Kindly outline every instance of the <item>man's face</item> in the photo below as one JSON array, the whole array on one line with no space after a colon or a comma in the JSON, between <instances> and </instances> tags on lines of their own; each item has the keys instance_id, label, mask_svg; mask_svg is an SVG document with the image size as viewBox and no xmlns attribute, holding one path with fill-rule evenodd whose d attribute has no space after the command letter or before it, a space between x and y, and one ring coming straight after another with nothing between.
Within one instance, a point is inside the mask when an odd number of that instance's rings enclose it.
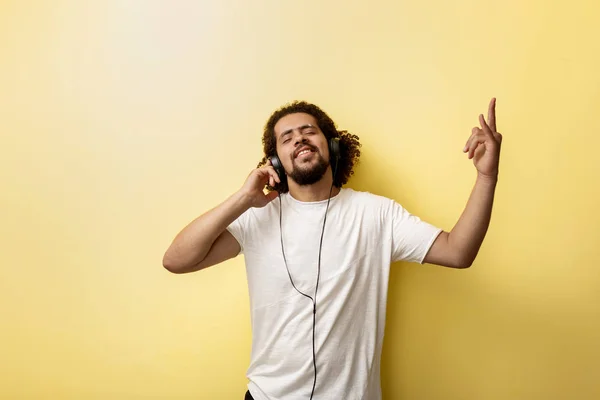
<instances>
[{"instance_id":1,"label":"man's face","mask_svg":"<svg viewBox=\"0 0 600 400\"><path fill-rule=\"evenodd\" d=\"M329 151L326 138L312 115L304 113L292 113L281 118L274 127L277 153L288 176L300 185L309 185L318 182L323 176L329 167Z\"/></svg>"}]
</instances>

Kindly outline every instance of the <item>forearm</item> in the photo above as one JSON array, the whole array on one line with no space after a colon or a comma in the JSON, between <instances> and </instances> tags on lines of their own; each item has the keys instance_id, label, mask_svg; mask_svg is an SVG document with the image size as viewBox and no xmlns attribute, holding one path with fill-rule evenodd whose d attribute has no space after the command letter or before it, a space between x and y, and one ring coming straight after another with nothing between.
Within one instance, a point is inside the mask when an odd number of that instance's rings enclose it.
<instances>
[{"instance_id":1,"label":"forearm","mask_svg":"<svg viewBox=\"0 0 600 400\"><path fill-rule=\"evenodd\" d=\"M200 263L207 255L218 236L237 218L250 207L248 199L240 192L236 192L219 205L190 222L175 238L165 254L163 260L164 266L191 266Z\"/></svg>"},{"instance_id":2,"label":"forearm","mask_svg":"<svg viewBox=\"0 0 600 400\"><path fill-rule=\"evenodd\" d=\"M479 175L478 176L466 206L461 216L454 227L449 234L448 239L450 245L459 255L460 260L463 264L470 265L475 259L488 229L490 223L495 190L497 183L497 178L493 178Z\"/></svg>"}]
</instances>

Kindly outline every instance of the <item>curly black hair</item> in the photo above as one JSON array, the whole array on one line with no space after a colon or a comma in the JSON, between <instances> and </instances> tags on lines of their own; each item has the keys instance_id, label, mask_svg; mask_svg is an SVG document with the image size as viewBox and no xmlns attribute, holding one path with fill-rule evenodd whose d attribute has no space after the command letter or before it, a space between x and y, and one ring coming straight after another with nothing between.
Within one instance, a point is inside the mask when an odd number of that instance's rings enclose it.
<instances>
[{"instance_id":1,"label":"curly black hair","mask_svg":"<svg viewBox=\"0 0 600 400\"><path fill-rule=\"evenodd\" d=\"M333 120L320 108L316 105L303 101L294 101L283 106L274 112L267 121L265 125L262 139L263 149L265 155L258 164L257 168L264 166L267 162L268 158L276 154L276 145L275 132L274 128L277 122L286 115L294 113L305 113L313 116L316 120L318 126L324 134L327 140L335 137L339 138L340 148L340 158L338 162L336 174L333 184L339 188L346 184L353 173L354 166L358 164L360 155L360 146L359 137L344 130L338 130ZM280 184L276 184L275 187L267 186L267 190L276 190L281 193L285 193L289 191L286 177Z\"/></svg>"}]
</instances>

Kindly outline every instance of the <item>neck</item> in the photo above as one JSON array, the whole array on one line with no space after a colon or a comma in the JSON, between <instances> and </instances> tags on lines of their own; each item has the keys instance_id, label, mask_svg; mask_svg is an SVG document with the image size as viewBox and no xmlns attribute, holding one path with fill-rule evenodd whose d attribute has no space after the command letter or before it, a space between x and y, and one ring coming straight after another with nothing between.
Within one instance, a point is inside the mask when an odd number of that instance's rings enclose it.
<instances>
[{"instance_id":1,"label":"neck","mask_svg":"<svg viewBox=\"0 0 600 400\"><path fill-rule=\"evenodd\" d=\"M288 182L289 192L292 197L299 201L306 202L314 202L328 199L331 191L331 196L332 198L340 192L340 188L336 187L331 188L332 180L331 172L330 168L321 180L311 185L299 185L288 177Z\"/></svg>"}]
</instances>

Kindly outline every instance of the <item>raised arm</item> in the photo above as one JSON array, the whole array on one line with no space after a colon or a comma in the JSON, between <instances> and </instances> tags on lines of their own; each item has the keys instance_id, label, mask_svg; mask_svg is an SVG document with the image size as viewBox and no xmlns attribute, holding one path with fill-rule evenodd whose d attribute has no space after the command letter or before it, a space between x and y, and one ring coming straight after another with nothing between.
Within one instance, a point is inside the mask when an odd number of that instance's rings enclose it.
<instances>
[{"instance_id":1,"label":"raised arm","mask_svg":"<svg viewBox=\"0 0 600 400\"><path fill-rule=\"evenodd\" d=\"M193 272L219 263L236 256L240 250L240 245L233 236L226 229L230 224L251 207L263 207L277 197L277 192L264 193L264 187L268 182L273 187L279 179L273 167L268 164L251 172L240 190L232 195L219 205L190 222L175 238L163 256L163 266L172 273L184 273Z\"/></svg>"},{"instance_id":2,"label":"raised arm","mask_svg":"<svg viewBox=\"0 0 600 400\"><path fill-rule=\"evenodd\" d=\"M496 129L495 107L496 101L494 97L489 104L488 116L489 126L482 114L478 117L481 127L474 127L472 133L463 150L473 162L477 170L477 176L475 184L466 206L458 221L450 232L442 232L435 241L423 262L457 268L466 268L471 266L477 255L488 229L491 217L493 202L499 171L499 160L502 136Z\"/></svg>"}]
</instances>

